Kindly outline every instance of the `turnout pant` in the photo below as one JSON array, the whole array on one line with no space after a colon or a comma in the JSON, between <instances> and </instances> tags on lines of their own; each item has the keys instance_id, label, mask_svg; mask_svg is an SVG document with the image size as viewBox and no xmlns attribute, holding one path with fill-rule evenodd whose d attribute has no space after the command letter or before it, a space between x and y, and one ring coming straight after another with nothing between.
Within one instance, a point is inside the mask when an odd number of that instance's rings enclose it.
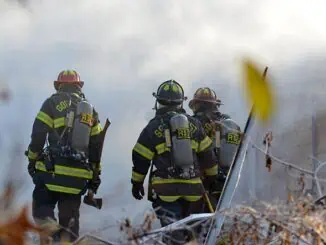
<instances>
[{"instance_id":1,"label":"turnout pant","mask_svg":"<svg viewBox=\"0 0 326 245\"><path fill-rule=\"evenodd\" d=\"M63 193L50 191L44 186L35 186L33 193L33 201L32 214L34 219L36 223L41 224L45 219L50 218L57 221L54 214L54 209L57 204L58 210L59 225L64 228L53 235L54 242L60 240L60 236L68 237L68 240L73 241L77 239L79 235L79 219L80 215L79 211L81 203L81 195L76 195Z\"/></svg>"},{"instance_id":2,"label":"turnout pant","mask_svg":"<svg viewBox=\"0 0 326 245\"><path fill-rule=\"evenodd\" d=\"M182 219L190 215L194 205L198 206L200 201L194 202L190 202L183 199L179 199L173 202L166 202L158 198L153 201L152 206L155 211L157 217L160 221L162 227ZM184 230L173 231L171 232L167 232L164 234L163 241L167 244L184 244L190 240L193 233L185 228Z\"/></svg>"},{"instance_id":3,"label":"turnout pant","mask_svg":"<svg viewBox=\"0 0 326 245\"><path fill-rule=\"evenodd\" d=\"M203 198L199 200L201 201L196 202L195 204L191 206L191 210L189 212L193 214L196 213L210 213L210 210L207 203L206 202L204 198ZM216 208L220 197L220 194L208 194L209 199L213 209L215 211Z\"/></svg>"}]
</instances>

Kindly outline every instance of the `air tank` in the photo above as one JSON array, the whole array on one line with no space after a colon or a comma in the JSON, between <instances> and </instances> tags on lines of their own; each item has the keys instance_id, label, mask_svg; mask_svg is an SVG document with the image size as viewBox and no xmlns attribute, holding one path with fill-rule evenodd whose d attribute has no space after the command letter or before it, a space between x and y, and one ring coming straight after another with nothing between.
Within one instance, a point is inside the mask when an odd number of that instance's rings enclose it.
<instances>
[{"instance_id":1,"label":"air tank","mask_svg":"<svg viewBox=\"0 0 326 245\"><path fill-rule=\"evenodd\" d=\"M220 147L220 151L219 149L220 157L220 166L224 168L227 168L231 166L233 159L235 155L240 142L241 136L240 128L233 120L229 118L230 119L225 119L221 121L221 125L220 130L221 128L220 136L221 134Z\"/></svg>"},{"instance_id":2,"label":"air tank","mask_svg":"<svg viewBox=\"0 0 326 245\"><path fill-rule=\"evenodd\" d=\"M177 114L170 118L170 122L172 142L172 158L174 165L182 169L188 169L193 165L194 161L193 157L192 144L190 134L190 127L188 119L184 114Z\"/></svg>"},{"instance_id":3,"label":"air tank","mask_svg":"<svg viewBox=\"0 0 326 245\"><path fill-rule=\"evenodd\" d=\"M78 103L76 107L76 114L73 126L72 133L72 137L71 144L72 148L82 152L87 152L88 150L90 136L93 120L93 107L90 103L85 100L83 100Z\"/></svg>"}]
</instances>

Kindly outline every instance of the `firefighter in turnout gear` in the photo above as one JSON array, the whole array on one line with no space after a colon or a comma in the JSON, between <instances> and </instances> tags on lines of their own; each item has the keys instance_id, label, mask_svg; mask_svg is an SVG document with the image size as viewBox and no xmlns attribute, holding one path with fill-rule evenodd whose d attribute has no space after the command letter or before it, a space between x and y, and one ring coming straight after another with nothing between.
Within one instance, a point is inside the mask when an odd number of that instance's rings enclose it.
<instances>
[{"instance_id":1,"label":"firefighter in turnout gear","mask_svg":"<svg viewBox=\"0 0 326 245\"><path fill-rule=\"evenodd\" d=\"M148 199L151 201L162 226L166 226L174 221L170 219L178 220L190 215L191 206L195 203L200 202L203 196L202 185L200 177L202 172L207 178L207 180L215 181L217 177L217 167L215 153L214 155L211 139L206 135L204 130L198 120L188 115L182 106L185 98L183 89L180 84L173 80L169 80L162 83L153 95L156 99L155 105L156 115L146 126L142 131L132 151L132 157L133 163L131 183L132 183L132 193L135 199L141 200L144 195L144 180L149 170L149 178ZM181 239L180 244L184 244L185 235L177 232L172 235L177 240Z\"/></svg>"},{"instance_id":2,"label":"firefighter in turnout gear","mask_svg":"<svg viewBox=\"0 0 326 245\"><path fill-rule=\"evenodd\" d=\"M28 171L35 185L33 193L33 218L38 223L42 223L48 218L55 220L54 211L56 204L58 205L58 213L59 223L64 229L52 235L54 240L62 239L63 235L68 240L73 241L79 236L79 211L81 203L81 196L88 190L92 190L95 194L101 182L100 178L92 180L93 174L94 166L99 166L101 155L100 151L101 147L100 134L102 129L100 123L97 113L94 108L86 99L81 89L84 83L77 72L73 70L64 70L58 75L58 79L53 83L57 92L45 100L34 121L31 137L31 141L26 152L29 162ZM65 232L66 228L72 232Z\"/></svg>"},{"instance_id":3,"label":"firefighter in turnout gear","mask_svg":"<svg viewBox=\"0 0 326 245\"><path fill-rule=\"evenodd\" d=\"M214 185L204 184L210 195L211 203L213 204L213 208L215 209L224 185L233 157L240 142L241 131L239 126L231 119L229 115L220 112L219 107L223 104L219 98L216 95L215 91L207 87L197 89L192 99L189 103L189 107L194 113L193 117L199 120L204 128L206 134L210 137L213 142L214 147L214 151L218 160L218 176L217 181L212 184ZM208 212L208 207L203 202L201 208L203 212Z\"/></svg>"}]
</instances>

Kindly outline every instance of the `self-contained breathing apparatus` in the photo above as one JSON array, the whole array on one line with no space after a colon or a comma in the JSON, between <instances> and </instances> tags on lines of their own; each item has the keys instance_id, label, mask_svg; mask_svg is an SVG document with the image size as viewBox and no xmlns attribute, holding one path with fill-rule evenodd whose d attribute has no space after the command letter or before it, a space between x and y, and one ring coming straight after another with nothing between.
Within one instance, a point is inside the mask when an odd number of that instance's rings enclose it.
<instances>
[{"instance_id":1,"label":"self-contained breathing apparatus","mask_svg":"<svg viewBox=\"0 0 326 245\"><path fill-rule=\"evenodd\" d=\"M220 168L219 169L219 175L223 175L225 179L227 174L226 172L230 167L232 163L241 139L241 135L240 128L231 118L227 118L219 121L213 122L216 124L214 141L213 141L215 152L218 158Z\"/></svg>"},{"instance_id":2,"label":"self-contained breathing apparatus","mask_svg":"<svg viewBox=\"0 0 326 245\"><path fill-rule=\"evenodd\" d=\"M44 159L45 167L48 172L54 172L55 163L55 159L61 158L83 163L90 171L91 167L88 161L88 148L91 131L93 124L93 106L84 98L80 97L77 95L71 95L65 92L65 95L69 97L69 102L64 122L65 126L60 136L54 128L53 130L58 139L56 145L52 146L48 146L43 150L42 154ZM71 96L77 97L77 102L73 102Z\"/></svg>"},{"instance_id":3,"label":"self-contained breathing apparatus","mask_svg":"<svg viewBox=\"0 0 326 245\"><path fill-rule=\"evenodd\" d=\"M171 165L168 170L171 177L175 177L184 179L188 179L192 178L196 176L196 170L194 164L194 158L193 154L191 137L189 120L186 115L180 113L172 112L173 113L168 122L165 126L164 132L165 140L166 147L169 148L171 160Z\"/></svg>"}]
</instances>

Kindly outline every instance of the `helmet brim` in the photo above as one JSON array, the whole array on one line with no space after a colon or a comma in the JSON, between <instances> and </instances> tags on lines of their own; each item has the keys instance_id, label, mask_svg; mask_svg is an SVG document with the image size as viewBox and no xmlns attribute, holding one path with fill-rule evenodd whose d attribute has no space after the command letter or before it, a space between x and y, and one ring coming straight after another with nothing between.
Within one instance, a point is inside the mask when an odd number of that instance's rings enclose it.
<instances>
[{"instance_id":1,"label":"helmet brim","mask_svg":"<svg viewBox=\"0 0 326 245\"><path fill-rule=\"evenodd\" d=\"M183 102L187 100L187 97L186 96L182 96L184 97L180 99L169 99L163 98L159 96L154 92L152 94L155 99L156 97L156 101L161 104L164 105L168 105L166 106L171 105L171 106L175 105L179 105L184 103Z\"/></svg>"},{"instance_id":2,"label":"helmet brim","mask_svg":"<svg viewBox=\"0 0 326 245\"><path fill-rule=\"evenodd\" d=\"M71 81L67 82L59 81L55 80L54 82L54 86L57 91L60 84L75 84L81 87L81 89L84 85L84 81Z\"/></svg>"},{"instance_id":3,"label":"helmet brim","mask_svg":"<svg viewBox=\"0 0 326 245\"><path fill-rule=\"evenodd\" d=\"M215 101L202 99L193 99L189 101L189 105L190 109L195 103L205 102L203 103L208 103L216 105L224 105L224 103L223 103L219 100Z\"/></svg>"}]
</instances>

